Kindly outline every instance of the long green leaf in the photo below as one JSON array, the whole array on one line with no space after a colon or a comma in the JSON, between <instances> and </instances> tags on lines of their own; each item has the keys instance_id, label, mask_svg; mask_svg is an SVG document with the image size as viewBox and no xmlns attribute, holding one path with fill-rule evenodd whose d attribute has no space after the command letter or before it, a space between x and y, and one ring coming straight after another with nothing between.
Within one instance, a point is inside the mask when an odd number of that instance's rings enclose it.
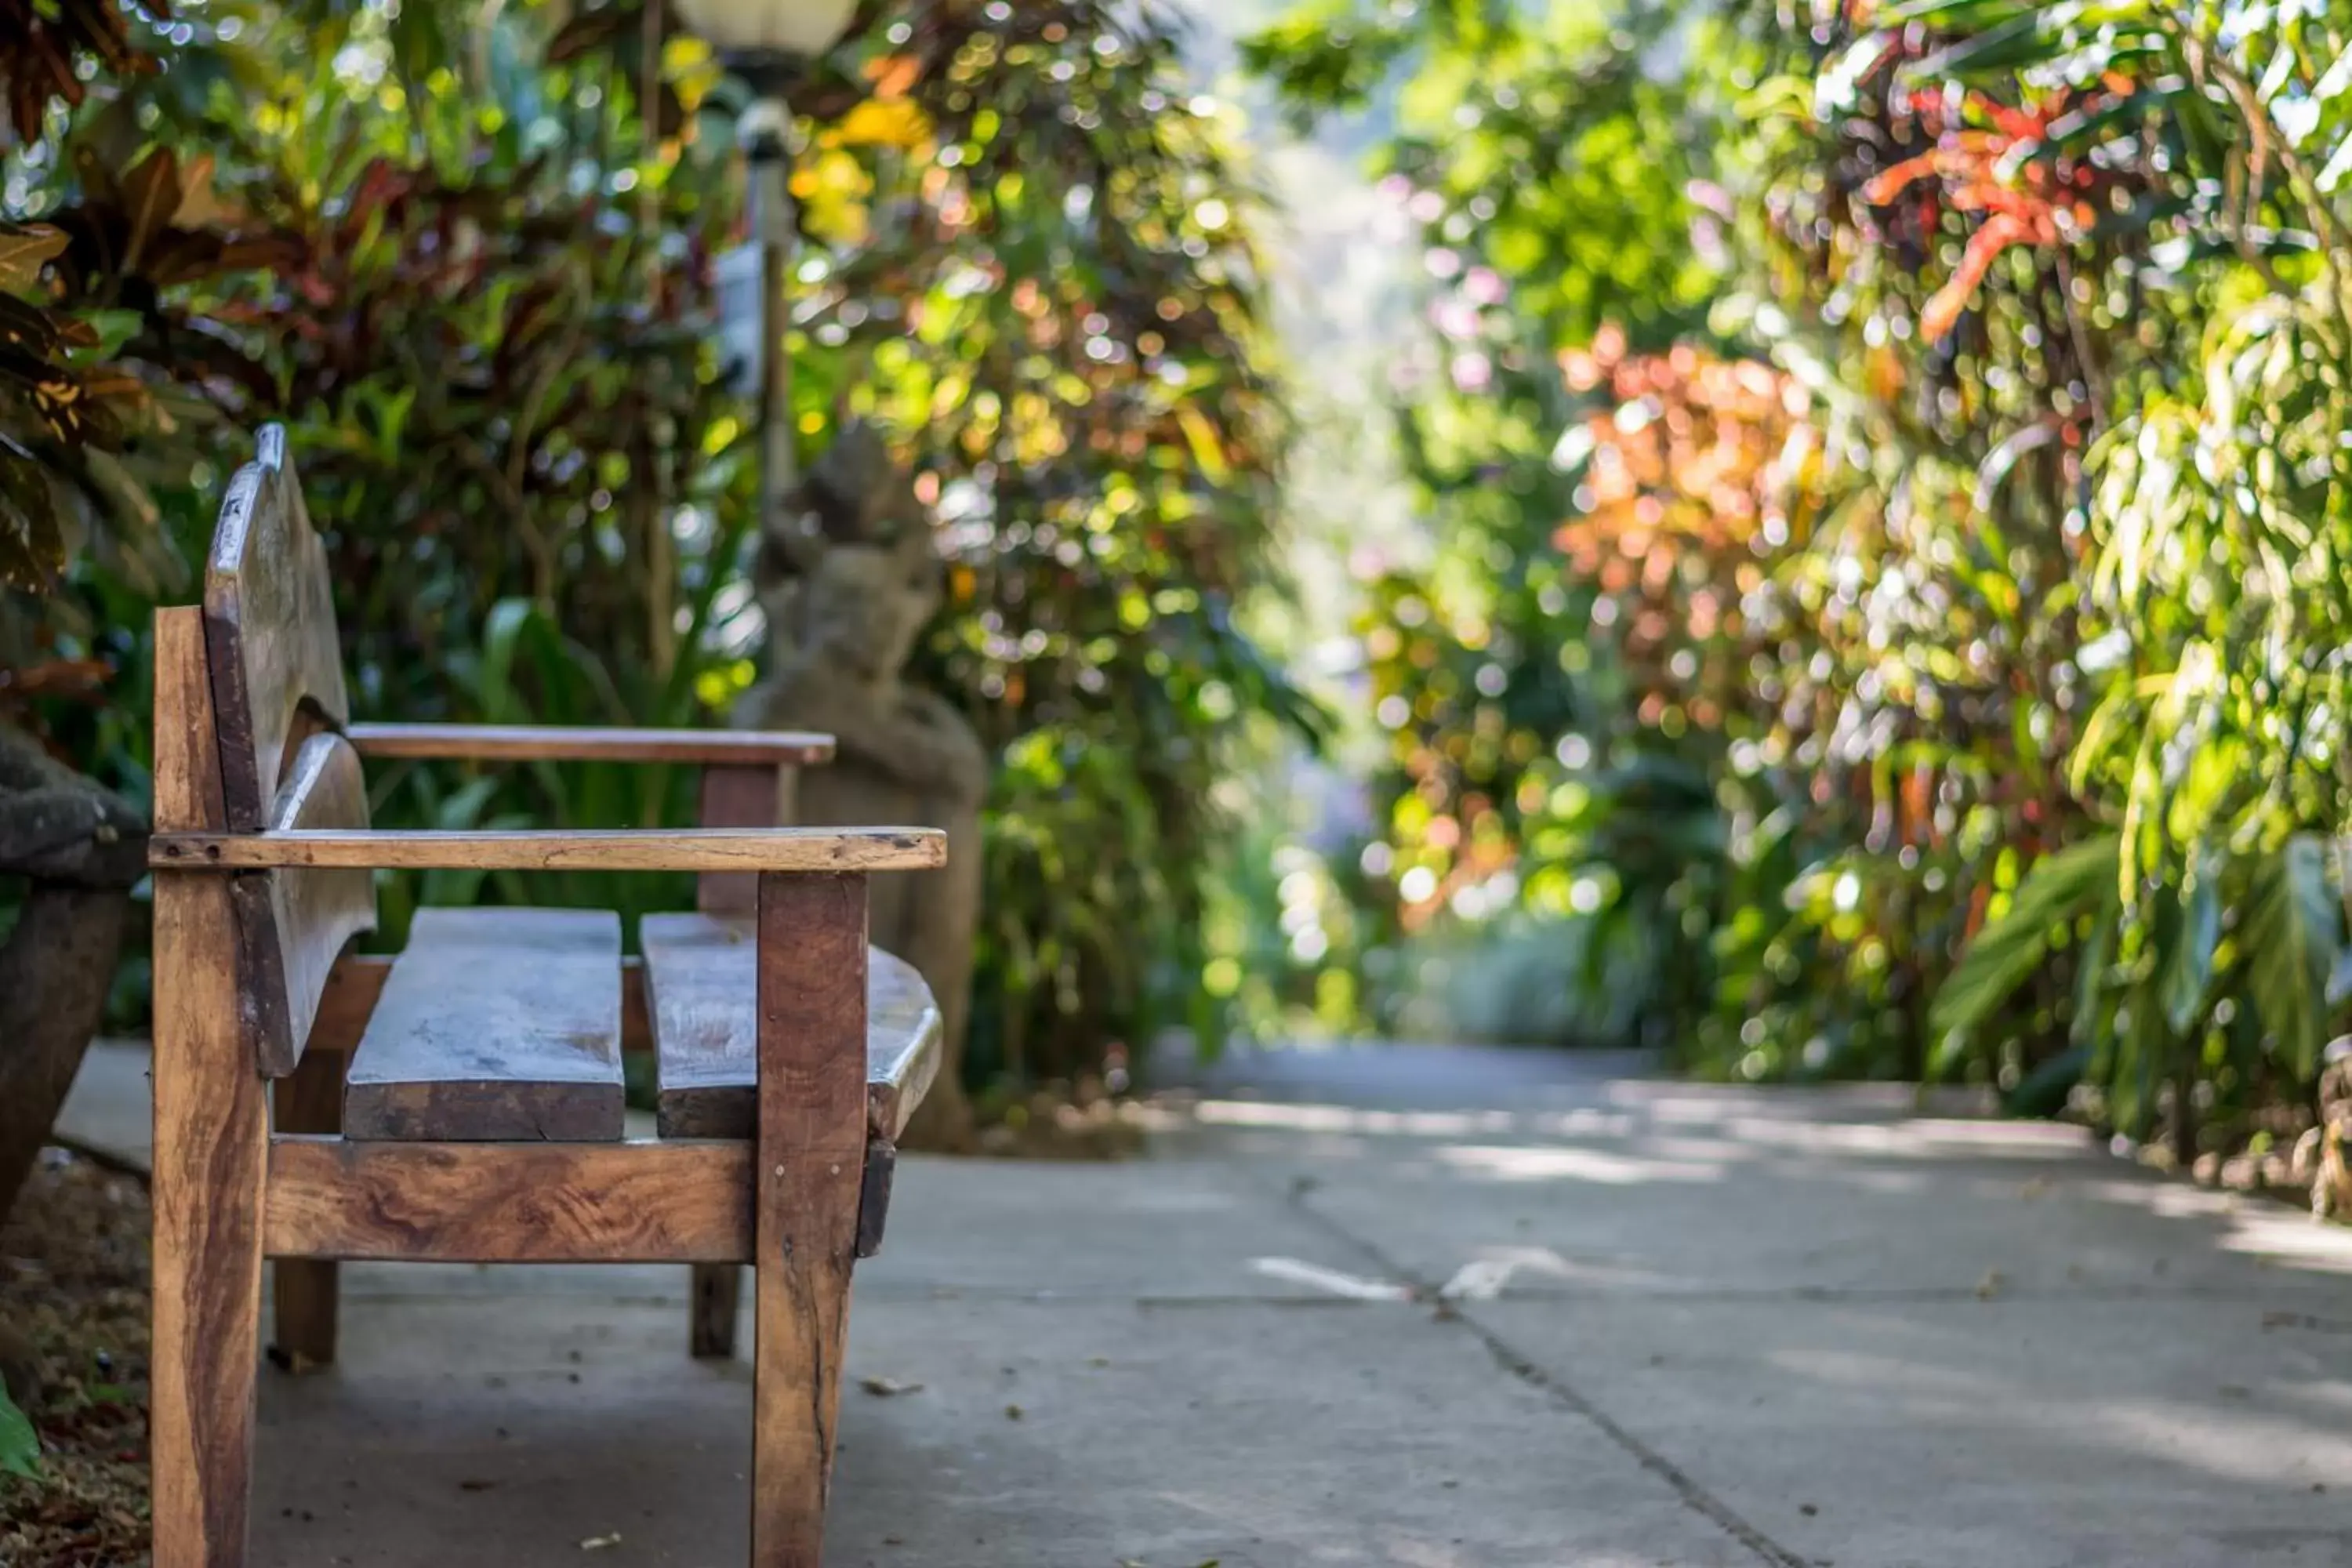
<instances>
[{"instance_id":1,"label":"long green leaf","mask_svg":"<svg viewBox=\"0 0 2352 1568\"><path fill-rule=\"evenodd\" d=\"M2001 1098L2003 1112L2014 1116L2041 1118L2055 1116L2065 1108L2071 1090L2079 1083L2091 1065L2093 1054L2085 1046L2074 1045L2037 1066Z\"/></svg>"},{"instance_id":2,"label":"long green leaf","mask_svg":"<svg viewBox=\"0 0 2352 1568\"><path fill-rule=\"evenodd\" d=\"M40 1447L38 1436L26 1415L13 1401L4 1388L0 1388L0 1473L27 1479L38 1478Z\"/></svg>"},{"instance_id":3,"label":"long green leaf","mask_svg":"<svg viewBox=\"0 0 2352 1568\"><path fill-rule=\"evenodd\" d=\"M2321 840L2308 835L2297 837L2256 864L2250 890L2246 924L2248 992L2289 1069L2306 1079L2315 1072L2328 1033L2327 988L2332 972L2345 949L2342 916L2329 888Z\"/></svg>"},{"instance_id":4,"label":"long green leaf","mask_svg":"<svg viewBox=\"0 0 2352 1568\"><path fill-rule=\"evenodd\" d=\"M2165 1016L2175 1035L2186 1034L2197 1020L2213 974L2214 959L2221 931L2221 904L2218 868L2200 865L2182 900L2178 945L2166 957L2161 981Z\"/></svg>"},{"instance_id":5,"label":"long green leaf","mask_svg":"<svg viewBox=\"0 0 2352 1568\"><path fill-rule=\"evenodd\" d=\"M2075 1048L2094 1049L2111 1023L2113 1002L2107 982L2122 917L2119 906L2112 904L2101 911L2077 955L2074 1016L2070 1027L2070 1038Z\"/></svg>"},{"instance_id":6,"label":"long green leaf","mask_svg":"<svg viewBox=\"0 0 2352 1568\"><path fill-rule=\"evenodd\" d=\"M2010 910L2000 919L1979 931L1934 999L1930 1012L1930 1033L1938 1040L1981 1025L2038 968L2045 957L2053 927L2116 899L2118 840L2114 834L2105 834L2041 858L2031 868L2014 895Z\"/></svg>"}]
</instances>

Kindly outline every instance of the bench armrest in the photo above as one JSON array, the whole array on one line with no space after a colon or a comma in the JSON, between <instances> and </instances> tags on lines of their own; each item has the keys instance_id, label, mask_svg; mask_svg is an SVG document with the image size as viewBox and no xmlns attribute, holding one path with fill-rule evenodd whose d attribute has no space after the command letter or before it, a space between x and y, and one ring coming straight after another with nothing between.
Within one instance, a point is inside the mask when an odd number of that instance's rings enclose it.
<instances>
[{"instance_id":1,"label":"bench armrest","mask_svg":"<svg viewBox=\"0 0 2352 1568\"><path fill-rule=\"evenodd\" d=\"M167 833L150 839L149 865L177 870L233 870L288 867L371 868L478 868L483 869L738 872L856 872L932 868L946 864L946 837L940 830L917 827L811 828L779 827L659 830L490 831L300 830L247 834Z\"/></svg>"},{"instance_id":2,"label":"bench armrest","mask_svg":"<svg viewBox=\"0 0 2352 1568\"><path fill-rule=\"evenodd\" d=\"M384 723L353 723L345 731L346 737L363 756L400 759L494 762L579 761L750 766L821 765L834 757L834 737L814 732L639 728Z\"/></svg>"}]
</instances>

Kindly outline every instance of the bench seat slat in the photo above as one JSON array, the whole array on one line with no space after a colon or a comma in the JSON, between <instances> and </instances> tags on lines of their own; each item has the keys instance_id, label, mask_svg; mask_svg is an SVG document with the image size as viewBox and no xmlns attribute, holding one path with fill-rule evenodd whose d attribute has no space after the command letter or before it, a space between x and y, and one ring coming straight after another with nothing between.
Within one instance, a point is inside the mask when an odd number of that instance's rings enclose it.
<instances>
[{"instance_id":1,"label":"bench seat slat","mask_svg":"<svg viewBox=\"0 0 2352 1568\"><path fill-rule=\"evenodd\" d=\"M756 971L751 921L694 913L647 915L640 928L656 1065L658 1132L664 1138L750 1138L756 1126ZM875 948L868 967L867 1099L869 1131L894 1140L922 1098L937 1070L941 1026L930 993L914 966Z\"/></svg>"},{"instance_id":2,"label":"bench seat slat","mask_svg":"<svg viewBox=\"0 0 2352 1568\"><path fill-rule=\"evenodd\" d=\"M485 908L422 910L415 915L408 948L396 957L351 1063L345 1091L344 1136L356 1140L447 1142L619 1140L623 1134L620 925L616 913L600 910Z\"/></svg>"}]
</instances>

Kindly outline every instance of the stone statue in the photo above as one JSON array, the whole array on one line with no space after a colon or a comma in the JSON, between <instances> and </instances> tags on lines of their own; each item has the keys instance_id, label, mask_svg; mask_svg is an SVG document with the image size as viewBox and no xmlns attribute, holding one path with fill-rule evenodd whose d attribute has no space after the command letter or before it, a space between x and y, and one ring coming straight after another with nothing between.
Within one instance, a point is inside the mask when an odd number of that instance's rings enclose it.
<instances>
[{"instance_id":1,"label":"stone statue","mask_svg":"<svg viewBox=\"0 0 2352 1568\"><path fill-rule=\"evenodd\" d=\"M24 876L30 881L13 928L0 937L0 1217L4 1217L31 1170L103 1016L123 932L131 915L131 888L145 873L147 827L142 812L53 759L28 732L0 722L0 876ZM15 1394L22 1377L21 1360L8 1336L0 1332L0 1379Z\"/></svg>"},{"instance_id":2,"label":"stone statue","mask_svg":"<svg viewBox=\"0 0 2352 1568\"><path fill-rule=\"evenodd\" d=\"M871 886L871 941L918 967L940 1005L945 1032L940 1075L908 1131L908 1145L936 1150L966 1149L972 1141L970 1110L959 1077L970 1004L972 955L981 886L980 809L991 775L990 762L972 727L947 700L903 680L904 664L940 602L943 575L928 516L873 428L853 420L820 458L763 536L753 581L768 622L772 669L737 708L740 721L756 727L824 731L838 740L834 763L800 772L793 820L809 826L928 825L948 833L950 862L942 871L876 874Z\"/></svg>"}]
</instances>

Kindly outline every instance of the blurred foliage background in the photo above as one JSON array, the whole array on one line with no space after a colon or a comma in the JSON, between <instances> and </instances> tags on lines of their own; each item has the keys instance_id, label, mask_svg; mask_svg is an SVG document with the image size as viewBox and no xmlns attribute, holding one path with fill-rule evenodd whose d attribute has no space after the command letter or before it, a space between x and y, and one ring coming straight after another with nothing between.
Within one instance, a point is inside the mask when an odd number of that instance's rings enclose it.
<instances>
[{"instance_id":1,"label":"blurred foliage background","mask_svg":"<svg viewBox=\"0 0 2352 1568\"><path fill-rule=\"evenodd\" d=\"M746 93L658 5L245 3L118 7L111 0L9 0L0 7L0 84L11 110L0 253L0 717L136 800L146 793L149 610L187 597L221 489L263 420L285 420L314 521L330 542L355 705L362 716L562 723L721 724L755 675L764 632L748 580L756 529L753 409L728 390L714 336L716 257L744 233L732 123ZM971 1062L977 1081L1116 1077L1135 1043L1178 1024L1221 1039L1231 1000L1203 984L1202 919L1234 831L1218 783L1282 731L1311 744L1321 718L1243 626L1246 603L1269 589L1284 426L1270 392L1251 210L1222 106L1186 87L1169 17L1091 0L985 6L942 1L862 10L838 48L793 86L800 249L793 291L793 427L805 462L851 417L877 423L940 527L952 587L920 672L962 701L999 764L987 819L990 888ZM406 825L646 824L691 820L685 773L551 764L497 773L415 765L377 775L379 818ZM435 873L384 884L389 943L418 902L625 900L631 911L684 901L685 885ZM136 1019L144 979L133 957L117 1012Z\"/></svg>"},{"instance_id":2,"label":"blurred foliage background","mask_svg":"<svg viewBox=\"0 0 2352 1568\"><path fill-rule=\"evenodd\" d=\"M1092 0L863 6L847 39L799 86L793 421L804 458L852 416L877 423L939 520L952 586L920 671L962 702L995 757L974 1085L1113 1079L1163 1030L1474 1035L1661 1047L1690 1070L1738 1079L1938 1078L1993 1087L2021 1112L2064 1110L2179 1160L2278 1161L2308 1127L2343 1011L2352 468L2352 5L1988 0L1303 1L1241 41L1233 91L1202 91L1176 14ZM250 425L283 417L334 554L360 707L400 718L720 723L758 670L750 409L725 389L711 334L714 257L740 236L739 85L656 5L228 3L126 11L107 0L0 0L8 120L0 281L0 716L132 795L143 789L146 610L175 595ZM1373 387L1410 501L1416 547L1346 550L1347 658L1306 658L1328 584L1297 591L1286 468L1312 365L1283 367L1269 327L1265 206L1239 102L1290 125L1368 127L1376 196L1411 260L1414 325ZM554 767L479 776L421 768L383 775L381 811L401 823L680 821L686 780ZM395 912L425 900L611 897L611 889L438 878L390 888Z\"/></svg>"},{"instance_id":3,"label":"blurred foliage background","mask_svg":"<svg viewBox=\"0 0 2352 1568\"><path fill-rule=\"evenodd\" d=\"M2347 265L2352 265L2352 10L2339 4L2044 6L2003 0L1639 0L1601 7L1309 0L1254 37L1244 58L1301 122L1394 105L1374 169L1419 234L1427 331L1393 386L1401 447L1437 544L1428 559L1365 574L1365 693L1385 741L1374 836L1349 868L1362 912L1333 962L1372 975L1375 1021L1411 1020L1449 963L1528 991L1509 1031L1658 1044L1695 1071L1739 1078L1947 1078L1998 1087L2016 1110L2074 1113L2183 1160L2277 1159L2313 1120L2315 1083L2342 1017L2347 619Z\"/></svg>"}]
</instances>

